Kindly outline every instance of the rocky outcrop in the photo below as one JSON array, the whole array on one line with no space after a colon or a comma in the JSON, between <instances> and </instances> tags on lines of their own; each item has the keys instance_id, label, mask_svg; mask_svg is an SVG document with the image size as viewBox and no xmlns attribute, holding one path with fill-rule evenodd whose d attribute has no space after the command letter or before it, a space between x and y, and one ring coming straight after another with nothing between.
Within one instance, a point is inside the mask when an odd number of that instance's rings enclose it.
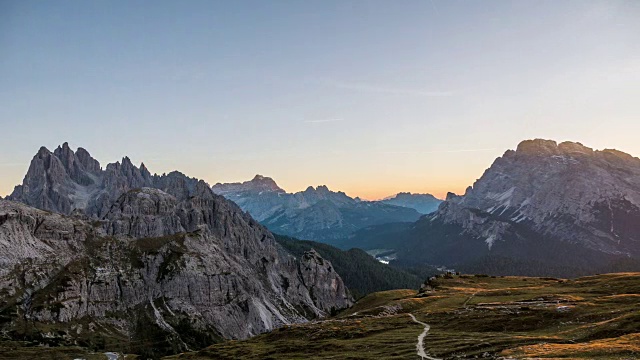
<instances>
[{"instance_id":1,"label":"rocky outcrop","mask_svg":"<svg viewBox=\"0 0 640 360\"><path fill-rule=\"evenodd\" d=\"M233 201L259 221L274 232L303 239L310 239L329 242L349 237L354 231L368 226L392 222L408 222L417 220L421 215L413 209L377 202L367 202L349 197L343 192L335 192L322 185L315 188L310 186L306 190L295 193L287 193L282 189L270 178L257 175L253 180L241 183L223 184L217 184L212 187L213 191Z\"/></svg>"},{"instance_id":2,"label":"rocky outcrop","mask_svg":"<svg viewBox=\"0 0 640 360\"><path fill-rule=\"evenodd\" d=\"M156 355L177 352L205 346L220 339L242 339L288 324L324 316L333 310L348 306L353 302L340 277L326 260L293 257L276 243L271 233L233 203L212 192L208 184L177 172L152 176L143 164L138 169L126 158L103 169L84 149L75 153L65 144L52 153L42 147L34 159L22 185L9 198L26 203L0 200L0 309L2 313L1 331L15 339L33 340L50 344L76 344L100 348L105 337L115 339L123 352L143 353L151 340Z\"/></svg>"},{"instance_id":3,"label":"rocky outcrop","mask_svg":"<svg viewBox=\"0 0 640 360\"><path fill-rule=\"evenodd\" d=\"M324 259L313 249L304 253L300 261L300 271L303 283L310 291L310 295L315 302L322 304L334 304L330 308L324 307L323 311L333 311L350 306L349 300L342 296L346 290L343 283L336 277L336 273L330 262Z\"/></svg>"}]
</instances>

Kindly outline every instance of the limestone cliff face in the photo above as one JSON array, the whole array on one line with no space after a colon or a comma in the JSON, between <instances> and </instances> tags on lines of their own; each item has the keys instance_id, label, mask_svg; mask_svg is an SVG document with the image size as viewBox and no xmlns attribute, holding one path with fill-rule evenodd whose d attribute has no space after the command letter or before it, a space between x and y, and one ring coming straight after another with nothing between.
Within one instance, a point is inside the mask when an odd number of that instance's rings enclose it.
<instances>
[{"instance_id":1,"label":"limestone cliff face","mask_svg":"<svg viewBox=\"0 0 640 360\"><path fill-rule=\"evenodd\" d=\"M208 184L176 172L165 175L151 175L144 165L137 169L126 157L121 163L111 164L103 171L85 150L71 151L66 144L52 153L43 148L36 155L23 184L17 187L10 199L23 202L0 200L0 308L3 315L0 329L14 338L35 340L52 344L67 343L100 346L103 337L115 338L123 351L141 352L146 341L161 342L159 353L166 354L205 346L219 339L243 339L288 324L324 316L333 310L350 306L352 299L339 276L328 261L318 257L296 259L279 246L270 232L233 203L213 193Z\"/></svg>"},{"instance_id":2,"label":"limestone cliff face","mask_svg":"<svg viewBox=\"0 0 640 360\"><path fill-rule=\"evenodd\" d=\"M539 273L544 273L545 266L558 268L557 274L582 274L616 269L606 266L613 262L640 258L640 159L615 150L596 151L579 143L565 142L559 144L553 141L537 139L525 141L496 160L480 179L461 196L451 194L436 212L420 220L402 236L407 241L400 255L413 261L436 261L451 265L468 263L484 256L497 256L510 258L517 263L528 261L538 262Z\"/></svg>"},{"instance_id":3,"label":"limestone cliff face","mask_svg":"<svg viewBox=\"0 0 640 360\"><path fill-rule=\"evenodd\" d=\"M303 283L306 287L310 289L310 294L314 301L324 304L332 304L340 300L335 298L335 294L341 294L346 291L343 283L336 278L336 273L330 262L322 258L315 250L305 252L302 257L299 265ZM337 310L337 307L332 307L332 309L327 309L325 306L324 310Z\"/></svg>"},{"instance_id":4,"label":"limestone cliff face","mask_svg":"<svg viewBox=\"0 0 640 360\"><path fill-rule=\"evenodd\" d=\"M353 302L342 281L329 262L317 256L296 259L281 249L268 231L229 202L212 194L209 199L194 197L179 203L173 196L156 189L144 188L123 194L103 220L90 222L38 210L13 202L0 200L0 290L3 309L13 309L11 323L3 323L3 330L11 332L24 321L40 324L57 324L67 340L78 337L77 330L80 323L118 324L117 335L126 338L137 337L136 321L143 316L176 345L176 351L208 344L182 338L176 327L187 319L189 330L212 342L219 338L243 339L285 324L300 322L326 315L329 311L349 306Z\"/></svg>"},{"instance_id":5,"label":"limestone cliff face","mask_svg":"<svg viewBox=\"0 0 640 360\"><path fill-rule=\"evenodd\" d=\"M503 219L504 223L526 224L536 232L552 235L565 241L580 244L598 251L615 254L640 254L640 216L640 159L614 150L595 151L578 143L566 142L558 144L549 140L531 140L522 142L515 151L508 151L494 163L464 196L449 198L450 206L442 209L441 218L454 219L461 213L457 209L476 209ZM486 241L488 247L502 239L498 232L493 238ZM468 222L458 218L457 222L469 227Z\"/></svg>"}]
</instances>

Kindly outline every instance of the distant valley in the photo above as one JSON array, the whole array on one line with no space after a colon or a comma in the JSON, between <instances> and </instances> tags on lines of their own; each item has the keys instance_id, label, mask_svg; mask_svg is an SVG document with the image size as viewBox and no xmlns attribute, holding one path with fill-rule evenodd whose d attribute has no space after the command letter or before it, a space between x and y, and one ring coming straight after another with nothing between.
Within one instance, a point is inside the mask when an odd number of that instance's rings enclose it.
<instances>
[{"instance_id":1,"label":"distant valley","mask_svg":"<svg viewBox=\"0 0 640 360\"><path fill-rule=\"evenodd\" d=\"M369 226L395 222L414 222L422 215L436 210L441 201L430 195L401 193L394 197L379 201L363 201L357 198L351 198L343 192L332 191L325 186L309 187L304 191L293 193L288 193L277 185L272 178L256 175L252 180L239 183L216 184L212 188L215 193L221 195L234 202L273 232L302 239L333 243L350 236L356 231Z\"/></svg>"}]
</instances>

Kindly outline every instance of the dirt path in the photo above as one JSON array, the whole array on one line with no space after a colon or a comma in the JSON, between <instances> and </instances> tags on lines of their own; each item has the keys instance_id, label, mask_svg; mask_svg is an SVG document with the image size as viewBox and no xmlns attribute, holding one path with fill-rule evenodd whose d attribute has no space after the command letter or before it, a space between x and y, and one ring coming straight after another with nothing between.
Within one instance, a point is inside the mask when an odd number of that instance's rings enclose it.
<instances>
[{"instance_id":1,"label":"dirt path","mask_svg":"<svg viewBox=\"0 0 640 360\"><path fill-rule=\"evenodd\" d=\"M467 298L463 305L463 306L465 309L469 307L467 306L470 301L477 293L478 292L474 293Z\"/></svg>"},{"instance_id":2,"label":"dirt path","mask_svg":"<svg viewBox=\"0 0 640 360\"><path fill-rule=\"evenodd\" d=\"M424 331L418 336L416 348L417 350L417 355L421 357L421 359L434 360L442 360L432 357L428 356L424 349L424 339L428 333L430 329L429 325L423 322L417 320L414 315L409 313L409 315L413 321L424 326Z\"/></svg>"}]
</instances>

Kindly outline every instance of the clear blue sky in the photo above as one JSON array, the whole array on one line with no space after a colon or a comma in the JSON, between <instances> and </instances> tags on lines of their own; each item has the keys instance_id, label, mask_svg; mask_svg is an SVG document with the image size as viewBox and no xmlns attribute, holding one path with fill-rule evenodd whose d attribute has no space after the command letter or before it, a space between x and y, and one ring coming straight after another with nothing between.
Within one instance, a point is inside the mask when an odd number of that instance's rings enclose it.
<instances>
[{"instance_id":1,"label":"clear blue sky","mask_svg":"<svg viewBox=\"0 0 640 360\"><path fill-rule=\"evenodd\" d=\"M596 148L612 147L640 156L640 1L258 1L0 1L0 195L7 195L25 174L30 160L42 144L51 150L64 141L87 148L104 166L126 155L159 173L176 169L213 183L248 179L257 173L274 177L285 189L293 191L320 184L370 199L401 191L444 193L449 190L459 192L472 183L495 158L524 139L537 137L579 141Z\"/></svg>"}]
</instances>

